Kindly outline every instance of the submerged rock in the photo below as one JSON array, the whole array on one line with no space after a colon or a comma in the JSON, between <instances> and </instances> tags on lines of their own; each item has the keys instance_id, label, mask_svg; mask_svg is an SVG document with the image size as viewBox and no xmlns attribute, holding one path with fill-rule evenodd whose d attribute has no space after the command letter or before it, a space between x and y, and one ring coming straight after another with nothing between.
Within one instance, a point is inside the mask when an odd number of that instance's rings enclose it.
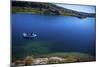
<instances>
[{"instance_id":1,"label":"submerged rock","mask_svg":"<svg viewBox=\"0 0 100 67\"><path fill-rule=\"evenodd\" d=\"M48 58L38 58L34 60L34 64L47 64L48 62Z\"/></svg>"},{"instance_id":2,"label":"submerged rock","mask_svg":"<svg viewBox=\"0 0 100 67\"><path fill-rule=\"evenodd\" d=\"M66 62L66 63L77 62L81 59L80 58L76 56L69 56L65 58Z\"/></svg>"},{"instance_id":3,"label":"submerged rock","mask_svg":"<svg viewBox=\"0 0 100 67\"><path fill-rule=\"evenodd\" d=\"M12 63L12 66L31 66L31 65L41 65L42 64L74 63L74 62L88 62L88 61L95 61L95 57L87 54L84 54L84 53L75 53L75 52L73 52L71 53L71 52L70 53L59 53L59 54L58 53L55 53L55 54L49 54L49 56L48 55L44 55L43 58L40 58L40 56L36 56L36 58L33 57L33 56L28 56L24 60L18 60ZM60 55L59 55L60 54Z\"/></svg>"},{"instance_id":4,"label":"submerged rock","mask_svg":"<svg viewBox=\"0 0 100 67\"><path fill-rule=\"evenodd\" d=\"M65 59L61 57L50 57L48 63L58 63L65 62Z\"/></svg>"},{"instance_id":5,"label":"submerged rock","mask_svg":"<svg viewBox=\"0 0 100 67\"><path fill-rule=\"evenodd\" d=\"M17 66L24 66L25 64L25 62L20 60L16 60L18 61L14 61L16 62L12 64L12 66L16 65Z\"/></svg>"},{"instance_id":6,"label":"submerged rock","mask_svg":"<svg viewBox=\"0 0 100 67\"><path fill-rule=\"evenodd\" d=\"M27 56L24 61L25 61L25 66L33 65L34 61L33 57L31 56Z\"/></svg>"}]
</instances>

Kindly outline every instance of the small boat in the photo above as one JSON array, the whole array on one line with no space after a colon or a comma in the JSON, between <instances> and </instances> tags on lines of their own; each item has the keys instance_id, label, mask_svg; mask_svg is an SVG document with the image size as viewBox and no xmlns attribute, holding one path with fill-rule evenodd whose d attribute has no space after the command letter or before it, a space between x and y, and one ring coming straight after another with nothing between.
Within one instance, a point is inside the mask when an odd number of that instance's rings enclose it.
<instances>
[{"instance_id":1,"label":"small boat","mask_svg":"<svg viewBox=\"0 0 100 67\"><path fill-rule=\"evenodd\" d=\"M34 38L38 36L34 33L25 33L25 32L22 34L24 38Z\"/></svg>"}]
</instances>

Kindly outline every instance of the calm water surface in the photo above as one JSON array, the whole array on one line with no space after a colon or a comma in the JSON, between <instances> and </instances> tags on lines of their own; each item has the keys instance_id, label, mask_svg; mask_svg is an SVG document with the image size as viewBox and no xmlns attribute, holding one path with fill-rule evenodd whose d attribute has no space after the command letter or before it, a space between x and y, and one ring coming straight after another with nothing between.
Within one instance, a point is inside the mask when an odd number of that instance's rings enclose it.
<instances>
[{"instance_id":1,"label":"calm water surface","mask_svg":"<svg viewBox=\"0 0 100 67\"><path fill-rule=\"evenodd\" d=\"M95 42L96 44L95 36L96 38L95 31L95 27L96 21L95 23L95 18L90 18L80 19L76 17L66 16L48 16L42 15L30 14L26 14L22 13L24 14L13 14L12 17L12 45L13 55L18 56L16 55L21 55L23 56L33 54L39 54L53 52L80 52L90 54L94 56L95 56ZM38 36L32 39L27 39L23 38L22 33L25 32L29 33L33 32L37 35Z\"/></svg>"}]
</instances>

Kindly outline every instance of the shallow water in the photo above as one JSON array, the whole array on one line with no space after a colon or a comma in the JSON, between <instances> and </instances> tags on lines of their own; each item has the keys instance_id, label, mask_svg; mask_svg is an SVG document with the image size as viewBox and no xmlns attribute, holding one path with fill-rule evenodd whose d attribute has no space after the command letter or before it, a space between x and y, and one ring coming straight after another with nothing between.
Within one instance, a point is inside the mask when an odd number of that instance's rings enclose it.
<instances>
[{"instance_id":1,"label":"shallow water","mask_svg":"<svg viewBox=\"0 0 100 67\"><path fill-rule=\"evenodd\" d=\"M96 36L95 24L96 26L95 18L90 18L80 19L76 17L68 16L49 16L33 14L24 14L18 13L20 14L12 14L12 51L13 56L24 56L34 54L42 54L56 52L77 52L86 53L95 56L95 50ZM31 39L27 39L23 38L22 33L24 32L28 32L29 33L33 32L38 35L37 36L37 37Z\"/></svg>"}]
</instances>

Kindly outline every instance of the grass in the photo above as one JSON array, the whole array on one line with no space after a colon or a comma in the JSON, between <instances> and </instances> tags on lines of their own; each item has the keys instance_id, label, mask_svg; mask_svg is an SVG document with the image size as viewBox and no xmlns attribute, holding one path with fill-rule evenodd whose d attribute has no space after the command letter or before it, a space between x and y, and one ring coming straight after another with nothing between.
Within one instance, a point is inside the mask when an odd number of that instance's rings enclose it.
<instances>
[{"instance_id":1,"label":"grass","mask_svg":"<svg viewBox=\"0 0 100 67\"><path fill-rule=\"evenodd\" d=\"M50 15L54 15L56 14L51 12L47 9L43 9L41 10L38 8L32 8L28 7L30 8L26 7L12 7L12 13L24 13L37 14ZM69 13L68 13L60 11L60 15L67 16L71 16L75 14Z\"/></svg>"},{"instance_id":2,"label":"grass","mask_svg":"<svg viewBox=\"0 0 100 67\"><path fill-rule=\"evenodd\" d=\"M32 8L23 7L25 8L17 7L12 7L12 13L21 13L25 12L26 13L40 13L42 12L38 9Z\"/></svg>"}]
</instances>

